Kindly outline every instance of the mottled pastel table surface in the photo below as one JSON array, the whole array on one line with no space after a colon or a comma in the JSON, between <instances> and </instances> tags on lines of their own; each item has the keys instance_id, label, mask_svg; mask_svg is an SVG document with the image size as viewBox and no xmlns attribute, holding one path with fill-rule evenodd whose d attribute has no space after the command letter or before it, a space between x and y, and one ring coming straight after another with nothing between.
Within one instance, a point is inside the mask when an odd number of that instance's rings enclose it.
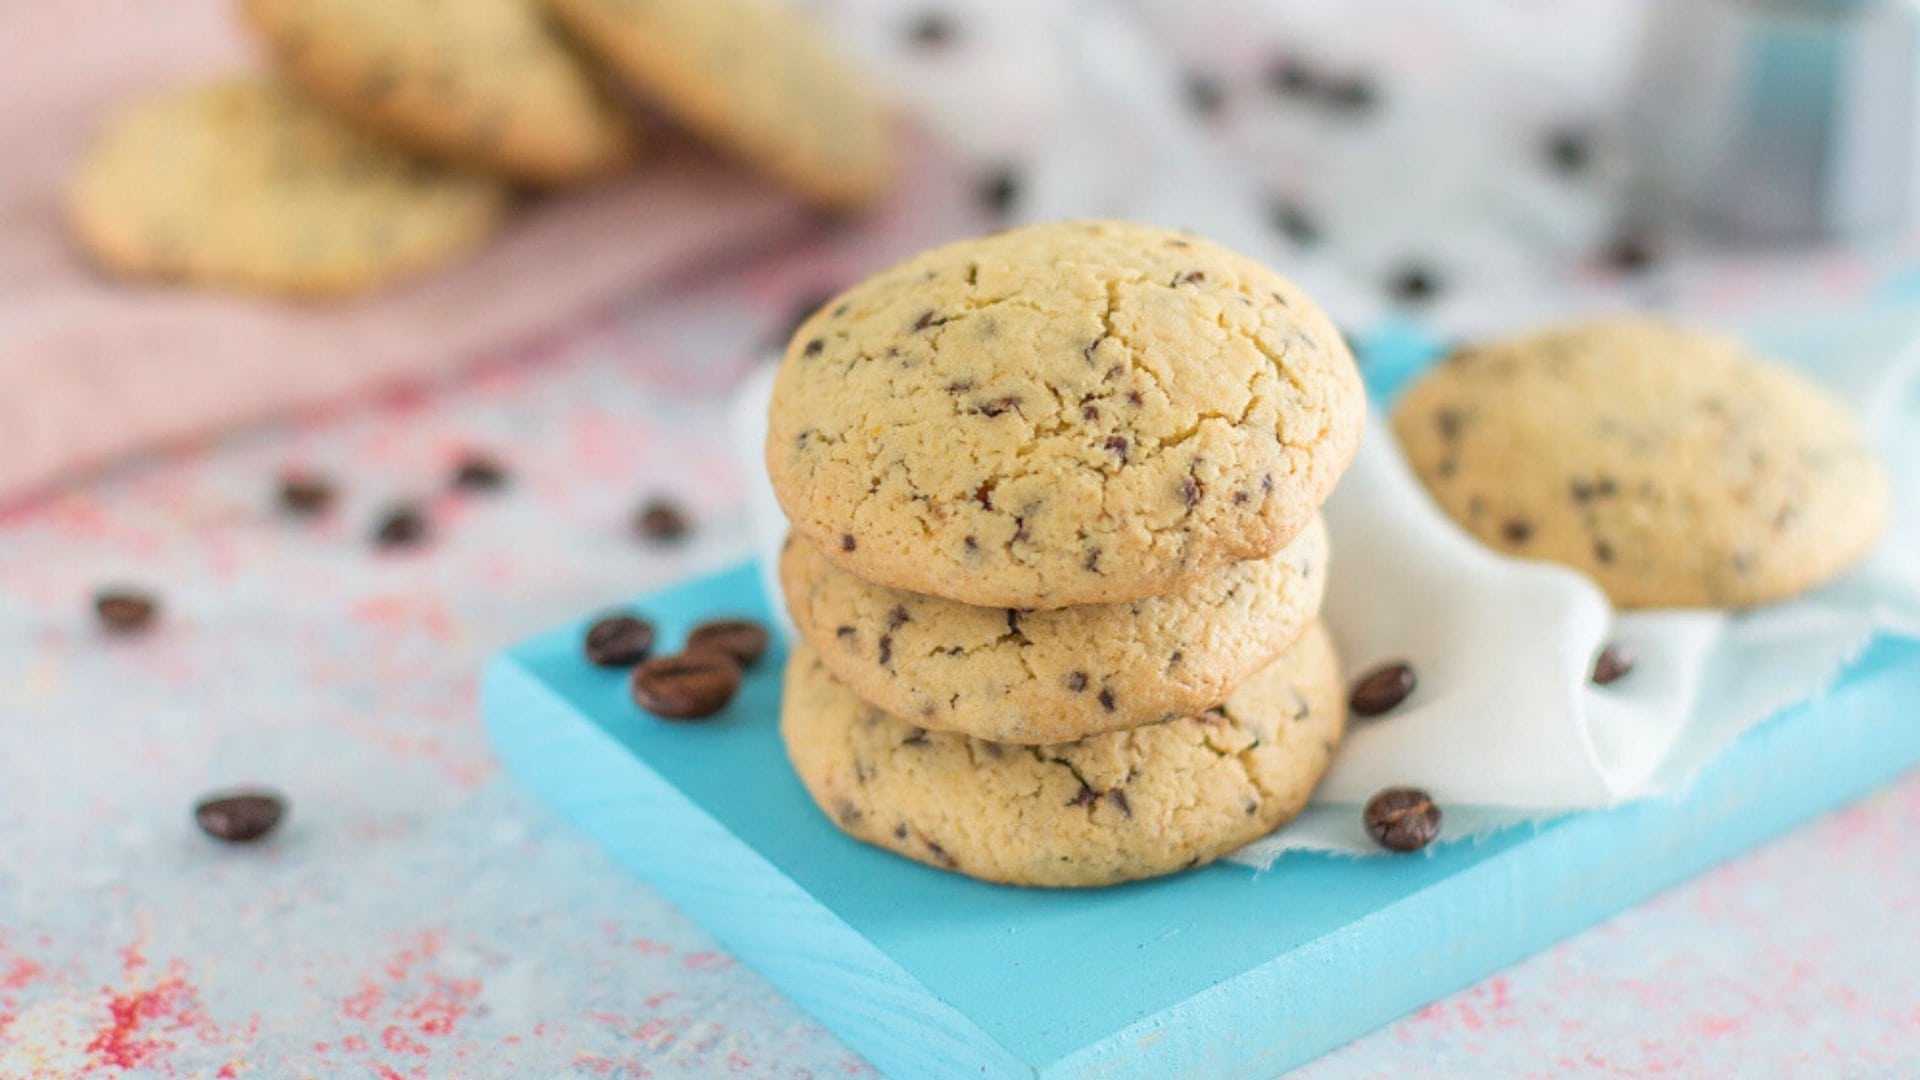
<instances>
[{"instance_id":1,"label":"mottled pastel table surface","mask_svg":"<svg viewBox=\"0 0 1920 1080\"><path fill-rule=\"evenodd\" d=\"M0 1075L314 1075L863 1076L870 1068L497 770L475 712L476 674L493 650L577 612L744 554L741 484L723 453L721 400L769 323L712 318L732 289L695 290L669 301L638 305L444 390L242 435L132 469L7 514L0 538ZM1920 910L1920 778L1911 779L1320 1060L1305 1075L1899 1075L1920 1058L1920 1000L1913 921ZM391 496L436 490L464 446L495 449L515 474L506 493L433 498L437 541L415 553L373 554L364 540L372 515ZM220 848L193 829L188 808L206 788L251 780L281 788L293 803L284 831L257 848ZM147 584L165 598L162 624L141 640L103 640L90 619L90 592L107 580ZM319 523L290 522L271 510L274 475L290 462L322 469L342 483L344 502ZM653 491L683 498L700 527L682 548L648 549L626 532L632 504ZM690 346L684 326L710 327Z\"/></svg>"}]
</instances>

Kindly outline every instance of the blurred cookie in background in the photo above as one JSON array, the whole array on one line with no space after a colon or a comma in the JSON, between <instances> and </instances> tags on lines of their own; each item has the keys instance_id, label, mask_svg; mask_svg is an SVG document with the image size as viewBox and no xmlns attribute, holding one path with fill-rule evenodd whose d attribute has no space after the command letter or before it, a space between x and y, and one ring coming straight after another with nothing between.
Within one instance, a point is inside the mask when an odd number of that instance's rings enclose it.
<instances>
[{"instance_id":1,"label":"blurred cookie in background","mask_svg":"<svg viewBox=\"0 0 1920 1080\"><path fill-rule=\"evenodd\" d=\"M600 81L598 73L563 40L538 0L464 0L457 4L390 3L385 0L244 0L240 6L287 77L327 105L437 159L491 171L528 184L554 187L607 174L633 159L637 143L631 122Z\"/></svg>"},{"instance_id":2,"label":"blurred cookie in background","mask_svg":"<svg viewBox=\"0 0 1920 1080\"><path fill-rule=\"evenodd\" d=\"M651 0L643 5L619 0L549 0L562 24L646 101L659 105L677 123L825 208L851 208L870 201L884 188L894 168L894 150L886 110L856 74L798 14L765 0Z\"/></svg>"},{"instance_id":3,"label":"blurred cookie in background","mask_svg":"<svg viewBox=\"0 0 1920 1080\"><path fill-rule=\"evenodd\" d=\"M67 200L71 224L82 245L103 265L125 276L219 284L299 296L335 295L407 276L465 253L493 232L510 204L509 190L499 182L421 161L318 107L293 89L270 79L238 76L175 90L131 104L107 123L76 175Z\"/></svg>"},{"instance_id":4,"label":"blurred cookie in background","mask_svg":"<svg viewBox=\"0 0 1920 1080\"><path fill-rule=\"evenodd\" d=\"M1784 368L1760 359L1730 338L1653 320L1621 319L1566 326L1462 349L1408 390L1395 411L1394 428L1413 470L1445 511L1482 541L1508 554L1563 563L1588 575L1622 608L1749 606L1798 594L1830 579L1864 557L1882 532L1889 501L1887 480L1850 413L1820 387Z\"/></svg>"}]
</instances>

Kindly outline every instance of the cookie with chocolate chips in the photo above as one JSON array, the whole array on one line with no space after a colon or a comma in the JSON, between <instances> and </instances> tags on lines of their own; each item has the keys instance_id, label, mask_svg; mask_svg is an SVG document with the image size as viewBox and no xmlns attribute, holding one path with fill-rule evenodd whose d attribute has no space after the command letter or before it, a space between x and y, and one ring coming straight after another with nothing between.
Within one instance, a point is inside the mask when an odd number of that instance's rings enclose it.
<instances>
[{"instance_id":1,"label":"cookie with chocolate chips","mask_svg":"<svg viewBox=\"0 0 1920 1080\"><path fill-rule=\"evenodd\" d=\"M852 208L870 202L883 191L894 170L894 146L886 110L851 66L788 3L762 0L547 0L547 5L573 38L607 67L614 76L683 127L824 208Z\"/></svg>"},{"instance_id":2,"label":"cookie with chocolate chips","mask_svg":"<svg viewBox=\"0 0 1920 1080\"><path fill-rule=\"evenodd\" d=\"M1619 607L1749 606L1794 595L1830 579L1863 557L1881 533L1889 499L1886 477L1845 407L1803 377L1755 356L1731 339L1658 321L1624 319L1572 325L1465 349L1451 356L1408 390L1394 413L1394 430L1416 474L1445 511L1484 542L1508 554L1563 563L1591 576Z\"/></svg>"},{"instance_id":3,"label":"cookie with chocolate chips","mask_svg":"<svg viewBox=\"0 0 1920 1080\"><path fill-rule=\"evenodd\" d=\"M1282 653L1315 617L1324 591L1328 548L1324 525L1316 518L1288 547L1272 557L1234 563L1174 593L1135 601L1034 611L979 607L868 583L839 567L807 541L793 537L782 554L781 573L789 614L827 669L861 697L922 727L1023 744L1055 743L1190 715L1224 701L1233 687Z\"/></svg>"},{"instance_id":4,"label":"cookie with chocolate chips","mask_svg":"<svg viewBox=\"0 0 1920 1080\"><path fill-rule=\"evenodd\" d=\"M1272 556L1304 530L1352 457L1364 422L1364 394L1351 355L1327 316L1292 284L1251 260L1193 235L1120 222L1080 221L1038 225L947 245L885 270L841 295L798 329L775 380L766 457L773 485L795 531L847 571L874 583L982 606L1039 609L1129 601L1180 590L1237 561Z\"/></svg>"},{"instance_id":5,"label":"cookie with chocolate chips","mask_svg":"<svg viewBox=\"0 0 1920 1080\"><path fill-rule=\"evenodd\" d=\"M425 163L326 111L276 80L234 77L177 90L133 104L108 122L74 179L67 203L71 224L81 244L104 266L124 276L218 284L306 296L338 294L414 274L466 252L492 233L507 209L509 192L497 181Z\"/></svg>"},{"instance_id":6,"label":"cookie with chocolate chips","mask_svg":"<svg viewBox=\"0 0 1920 1080\"><path fill-rule=\"evenodd\" d=\"M790 759L813 799L842 830L860 839L930 865L987 880L1027 886L1088 887L1171 873L1210 862L1271 831L1300 812L1328 765L1345 723L1339 665L1327 633L1316 623L1280 658L1248 679L1218 709L1145 727L1046 746L1006 744L928 730L870 706L834 678L809 645L798 645L789 662L781 724Z\"/></svg>"},{"instance_id":7,"label":"cookie with chocolate chips","mask_svg":"<svg viewBox=\"0 0 1920 1080\"><path fill-rule=\"evenodd\" d=\"M395 3L390 0L244 0L240 6L286 76L325 104L429 156L539 185L560 185L602 176L632 159L637 141L627 117L602 86L598 74L558 34L539 0L463 0L459 3Z\"/></svg>"}]
</instances>

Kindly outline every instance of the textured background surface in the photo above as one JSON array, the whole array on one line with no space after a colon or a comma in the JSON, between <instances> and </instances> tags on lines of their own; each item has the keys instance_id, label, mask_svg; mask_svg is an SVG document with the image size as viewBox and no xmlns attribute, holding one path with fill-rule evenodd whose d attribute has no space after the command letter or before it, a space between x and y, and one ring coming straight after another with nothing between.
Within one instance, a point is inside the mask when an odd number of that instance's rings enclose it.
<instances>
[{"instance_id":1,"label":"textured background surface","mask_svg":"<svg viewBox=\"0 0 1920 1080\"><path fill-rule=\"evenodd\" d=\"M489 652L559 619L745 554L742 485L725 454L722 399L802 294L839 284L892 251L992 219L930 206L923 218L888 221L880 238L788 251L529 342L509 343L462 381L180 449L0 515L0 1075L206 1075L864 1076L867 1066L497 772L475 714L475 677ZM1599 269L1605 177L1536 173L1543 131L1594 116L1607 68L1503 46L1544 26L1596 47L1599 3L1551 4L1481 3L1444 48L1429 32L1335 19L1336 4L1300 4L1305 36L1207 30L1224 5L1197 5L1196 30L1159 34L1216 77L1226 108L1194 120L1247 165L1251 206L1275 191L1314 206L1325 236L1263 240L1356 327L1387 309L1381 290L1417 254L1443 284L1424 316L1456 329L1535 316L1543 309L1633 300L1727 320L1913 296L1897 255L1728 264L1680 259L1627 279ZM1306 1075L1904 1075L1920 1057L1920 950L1912 926L1920 905L1920 779L1912 779L1321 1060ZM942 51L907 45L911 11L894 2L831 4L904 101L961 150L960 188L1014 167L1021 180L1015 215L1099 208L1041 162L1071 157L1077 112L1039 108L1062 95L1047 53L1006 56L981 44L982 28L1019 20L1012 4L961 17ZM1356 147L1349 171L1408 152L1391 132L1416 132L1489 53L1520 56L1520 92L1472 91L1515 104L1490 149L1492 188L1461 180L1432 247L1388 243L1296 149L1317 139ZM1263 89L1267 64L1308 45L1340 72L1393 63L1414 82L1382 82L1386 127L1281 99ZM388 498L441 491L449 465L469 445L494 451L514 472L500 496L432 496L436 541L418 552L374 554L364 539ZM293 813L270 843L251 849L218 848L192 828L190 804L208 788L253 780L287 792ZM103 640L91 622L92 589L118 580L157 589L166 605L159 626L142 640ZM295 463L325 471L343 486L342 505L317 523L283 520L271 507L275 475ZM653 492L681 497L700 524L688 545L651 550L627 536L630 508ZM1164 23L1175 4L1145 4L1146 18ZM966 101L992 125L955 118ZM986 106L953 87L990 87Z\"/></svg>"}]
</instances>

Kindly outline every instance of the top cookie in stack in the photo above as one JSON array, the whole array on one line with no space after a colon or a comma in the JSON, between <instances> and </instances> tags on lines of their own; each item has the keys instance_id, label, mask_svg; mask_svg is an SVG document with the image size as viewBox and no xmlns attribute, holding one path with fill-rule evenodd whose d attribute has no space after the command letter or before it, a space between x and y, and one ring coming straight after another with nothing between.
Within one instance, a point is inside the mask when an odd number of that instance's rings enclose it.
<instances>
[{"instance_id":1,"label":"top cookie in stack","mask_svg":"<svg viewBox=\"0 0 1920 1080\"><path fill-rule=\"evenodd\" d=\"M841 568L873 583L977 605L1034 610L1133 601L1187 587L1234 562L1273 556L1304 530L1357 448L1364 419L1364 393L1348 351L1327 316L1289 282L1252 261L1197 237L1114 221L1045 224L944 246L879 273L835 300L798 330L776 381L766 455L773 483L795 531Z\"/></svg>"},{"instance_id":2,"label":"top cookie in stack","mask_svg":"<svg viewBox=\"0 0 1920 1080\"><path fill-rule=\"evenodd\" d=\"M1297 814L1328 764L1343 724L1337 657L1316 619L1324 587L1328 539L1315 513L1354 453L1364 419L1364 394L1344 343L1322 312L1281 277L1194 236L1115 222L1075 222L1038 226L942 247L877 275L831 302L796 332L775 384L766 454L775 489L794 526L779 569L801 644L791 659L781 725L793 763L813 797L848 833L921 861L992 880L1031 885L1097 885L1180 870L1221 856Z\"/></svg>"}]
</instances>

